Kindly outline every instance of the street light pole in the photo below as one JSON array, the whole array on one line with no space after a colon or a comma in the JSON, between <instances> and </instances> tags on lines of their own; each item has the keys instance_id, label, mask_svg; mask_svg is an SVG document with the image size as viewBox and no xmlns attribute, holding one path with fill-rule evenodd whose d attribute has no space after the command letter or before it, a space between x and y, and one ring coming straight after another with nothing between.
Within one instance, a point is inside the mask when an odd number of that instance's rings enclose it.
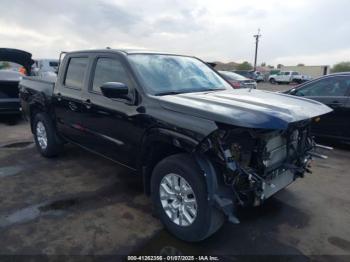
<instances>
[{"instance_id":1,"label":"street light pole","mask_svg":"<svg viewBox=\"0 0 350 262\"><path fill-rule=\"evenodd\" d=\"M258 33L257 34L253 36L256 40L255 52L254 65L254 71L256 71L257 63L257 61L258 48L259 40L260 36L261 38L260 29L258 29Z\"/></svg>"}]
</instances>

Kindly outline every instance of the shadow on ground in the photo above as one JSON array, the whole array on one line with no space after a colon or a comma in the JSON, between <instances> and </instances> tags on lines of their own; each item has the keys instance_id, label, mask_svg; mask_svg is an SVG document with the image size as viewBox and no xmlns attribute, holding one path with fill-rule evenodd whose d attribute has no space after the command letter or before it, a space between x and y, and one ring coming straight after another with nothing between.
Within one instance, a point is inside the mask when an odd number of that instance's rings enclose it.
<instances>
[{"instance_id":1,"label":"shadow on ground","mask_svg":"<svg viewBox=\"0 0 350 262\"><path fill-rule=\"evenodd\" d=\"M231 256L254 255L281 255L281 254L298 256L298 261L306 259L298 249L278 241L277 236L278 227L282 224L288 224L292 227L297 227L301 228L307 226L309 222L309 216L293 207L287 205L276 198L272 198L262 206L257 208L244 208L239 211L241 224L237 225L226 223L218 232L208 239L198 243L186 243L175 238L164 230L160 232L151 240L141 248L133 253L139 255L210 255Z\"/></svg>"}]
</instances>

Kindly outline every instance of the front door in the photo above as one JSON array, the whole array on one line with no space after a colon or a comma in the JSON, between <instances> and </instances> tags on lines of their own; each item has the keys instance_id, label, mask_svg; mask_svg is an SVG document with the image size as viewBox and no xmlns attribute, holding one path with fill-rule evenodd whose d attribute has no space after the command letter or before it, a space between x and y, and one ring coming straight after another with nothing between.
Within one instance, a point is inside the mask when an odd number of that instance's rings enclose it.
<instances>
[{"instance_id":1,"label":"front door","mask_svg":"<svg viewBox=\"0 0 350 262\"><path fill-rule=\"evenodd\" d=\"M135 89L135 82L126 66L126 63L120 55L114 55L102 56L96 55L94 60L90 82L85 102L84 127L94 138L89 141L87 147L90 149L129 167L134 168L136 164L136 160L137 146L140 143L142 136L141 122L136 108ZM129 96L125 99L111 99L102 95L100 87L107 82L120 82L126 84L129 89Z\"/></svg>"},{"instance_id":2,"label":"front door","mask_svg":"<svg viewBox=\"0 0 350 262\"><path fill-rule=\"evenodd\" d=\"M350 138L350 110L349 103L350 81L350 76L330 76L330 77L313 82L305 85L296 91L295 95L302 96L315 100L325 104L333 109L333 112L332 112L320 117L320 122L314 124L312 129L316 134L334 137L346 137Z\"/></svg>"}]
</instances>

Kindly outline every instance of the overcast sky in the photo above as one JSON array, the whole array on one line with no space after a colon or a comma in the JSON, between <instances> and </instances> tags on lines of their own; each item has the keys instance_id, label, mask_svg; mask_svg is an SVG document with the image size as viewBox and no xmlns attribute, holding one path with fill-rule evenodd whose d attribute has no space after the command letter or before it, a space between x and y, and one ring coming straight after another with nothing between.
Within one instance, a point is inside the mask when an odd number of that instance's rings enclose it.
<instances>
[{"instance_id":1,"label":"overcast sky","mask_svg":"<svg viewBox=\"0 0 350 262\"><path fill-rule=\"evenodd\" d=\"M285 65L294 65L298 63L313 64L331 64L350 59L350 0L295 0L291 1L275 0L213 0L88 0L62 0L58 1L24 0L2 0L0 7L0 47L9 47L27 50L37 58L56 58L61 50L69 51L83 49L112 47L117 48L142 48L194 55L209 61L245 61L253 62L254 52L254 35L260 27L262 36L259 51L258 63L264 62L274 65L281 63Z\"/></svg>"}]
</instances>

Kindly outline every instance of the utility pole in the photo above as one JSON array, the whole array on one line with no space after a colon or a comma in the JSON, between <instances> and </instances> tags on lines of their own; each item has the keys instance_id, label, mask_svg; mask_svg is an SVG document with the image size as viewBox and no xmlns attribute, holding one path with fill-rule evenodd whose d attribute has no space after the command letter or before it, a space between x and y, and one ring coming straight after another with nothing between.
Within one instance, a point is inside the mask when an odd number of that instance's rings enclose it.
<instances>
[{"instance_id":1,"label":"utility pole","mask_svg":"<svg viewBox=\"0 0 350 262\"><path fill-rule=\"evenodd\" d=\"M254 71L256 71L257 63L257 59L258 49L259 39L262 35L260 33L260 29L259 27L258 32L257 34L253 36L256 40L255 52L254 65Z\"/></svg>"}]
</instances>

